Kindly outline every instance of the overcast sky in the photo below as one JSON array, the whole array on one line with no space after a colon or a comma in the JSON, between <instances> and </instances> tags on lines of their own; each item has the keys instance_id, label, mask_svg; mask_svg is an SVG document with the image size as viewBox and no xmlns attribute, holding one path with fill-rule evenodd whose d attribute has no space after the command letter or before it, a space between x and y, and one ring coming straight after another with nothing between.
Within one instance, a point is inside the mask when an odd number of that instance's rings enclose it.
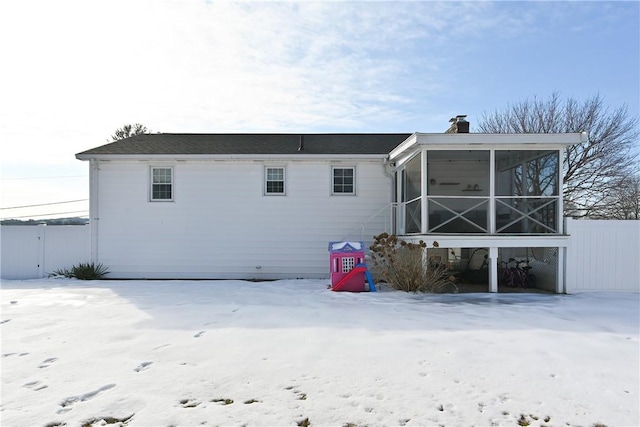
<instances>
[{"instance_id":1,"label":"overcast sky","mask_svg":"<svg viewBox=\"0 0 640 427\"><path fill-rule=\"evenodd\" d=\"M626 103L632 116L639 115L640 2L332 2L304 3L295 2L135 1L3 1L0 6L0 132L2 192L0 218L70 216L88 213L88 201L17 209L6 208L88 199L88 164L75 159L75 153L104 144L116 129L126 123L141 122L154 132L444 132L452 115L467 114L473 128L483 113L535 96L546 97L554 91L581 99L599 93L612 108Z\"/></svg>"}]
</instances>

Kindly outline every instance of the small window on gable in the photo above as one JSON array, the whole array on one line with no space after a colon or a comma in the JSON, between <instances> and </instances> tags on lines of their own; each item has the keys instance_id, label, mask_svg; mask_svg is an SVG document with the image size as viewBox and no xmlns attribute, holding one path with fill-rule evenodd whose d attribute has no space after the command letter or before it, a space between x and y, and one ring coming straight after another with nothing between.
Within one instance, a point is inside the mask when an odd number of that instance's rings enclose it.
<instances>
[{"instance_id":1,"label":"small window on gable","mask_svg":"<svg viewBox=\"0 0 640 427\"><path fill-rule=\"evenodd\" d=\"M332 194L355 194L355 167L332 167L332 177L333 181L332 186Z\"/></svg>"},{"instance_id":2,"label":"small window on gable","mask_svg":"<svg viewBox=\"0 0 640 427\"><path fill-rule=\"evenodd\" d=\"M151 201L173 201L173 169L170 167L151 167Z\"/></svg>"},{"instance_id":3,"label":"small window on gable","mask_svg":"<svg viewBox=\"0 0 640 427\"><path fill-rule=\"evenodd\" d=\"M265 194L270 195L285 195L285 169L282 167L265 167Z\"/></svg>"}]
</instances>

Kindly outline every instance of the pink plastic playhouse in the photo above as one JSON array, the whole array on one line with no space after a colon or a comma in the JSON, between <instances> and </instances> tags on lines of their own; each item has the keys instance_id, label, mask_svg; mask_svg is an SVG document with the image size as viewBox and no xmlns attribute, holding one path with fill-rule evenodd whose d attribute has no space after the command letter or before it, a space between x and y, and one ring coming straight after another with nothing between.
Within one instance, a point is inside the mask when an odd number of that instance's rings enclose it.
<instances>
[{"instance_id":1,"label":"pink plastic playhouse","mask_svg":"<svg viewBox=\"0 0 640 427\"><path fill-rule=\"evenodd\" d=\"M331 289L335 291L346 291L353 292L376 291L373 281L365 263L364 242L360 241L358 242L330 242L329 246L331 275ZM365 276L369 284L368 290L365 282Z\"/></svg>"}]
</instances>

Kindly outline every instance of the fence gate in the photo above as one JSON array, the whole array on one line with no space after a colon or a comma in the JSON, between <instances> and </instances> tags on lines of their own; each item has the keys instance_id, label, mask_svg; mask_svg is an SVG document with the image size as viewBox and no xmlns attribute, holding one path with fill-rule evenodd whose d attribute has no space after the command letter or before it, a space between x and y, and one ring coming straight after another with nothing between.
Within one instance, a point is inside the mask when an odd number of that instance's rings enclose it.
<instances>
[{"instance_id":1,"label":"fence gate","mask_svg":"<svg viewBox=\"0 0 640 427\"><path fill-rule=\"evenodd\" d=\"M1 263L0 278L5 279L32 279L45 277L50 273L58 269L71 267L73 264L90 261L90 227L86 225L70 226L72 225L56 226L36 225L38 226L0 226L0 253Z\"/></svg>"},{"instance_id":2,"label":"fence gate","mask_svg":"<svg viewBox=\"0 0 640 427\"><path fill-rule=\"evenodd\" d=\"M2 226L0 230L2 269L1 274L3 279L26 279L43 277L44 265L43 261L44 255L44 226Z\"/></svg>"}]
</instances>

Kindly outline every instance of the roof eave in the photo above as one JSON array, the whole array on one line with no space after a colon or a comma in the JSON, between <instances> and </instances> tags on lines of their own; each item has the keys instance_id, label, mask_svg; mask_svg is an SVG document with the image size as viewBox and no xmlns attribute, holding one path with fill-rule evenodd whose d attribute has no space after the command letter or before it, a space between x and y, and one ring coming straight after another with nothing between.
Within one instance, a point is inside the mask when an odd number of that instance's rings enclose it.
<instances>
[{"instance_id":1,"label":"roof eave","mask_svg":"<svg viewBox=\"0 0 640 427\"><path fill-rule=\"evenodd\" d=\"M102 154L80 153L74 157L81 161L96 160L110 161L117 160L150 161L179 161L194 160L241 161L276 161L315 160L381 160L387 158L387 154Z\"/></svg>"},{"instance_id":2,"label":"roof eave","mask_svg":"<svg viewBox=\"0 0 640 427\"><path fill-rule=\"evenodd\" d=\"M418 146L427 146L439 149L454 148L462 148L475 146L494 147L532 146L543 147L566 147L587 141L588 137L586 132L580 133L530 133L508 134L478 133L415 133L410 137L390 152L389 159L394 160L410 152Z\"/></svg>"}]
</instances>

